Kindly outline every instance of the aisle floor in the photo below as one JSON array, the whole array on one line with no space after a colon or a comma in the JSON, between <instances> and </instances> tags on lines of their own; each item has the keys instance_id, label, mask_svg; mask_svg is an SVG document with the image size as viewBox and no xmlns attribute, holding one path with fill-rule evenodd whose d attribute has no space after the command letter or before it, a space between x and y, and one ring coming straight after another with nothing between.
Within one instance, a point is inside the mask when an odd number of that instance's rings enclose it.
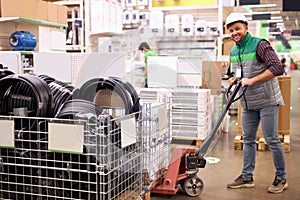
<instances>
[{"instance_id":1,"label":"aisle floor","mask_svg":"<svg viewBox=\"0 0 300 200\"><path fill-rule=\"evenodd\" d=\"M151 196L151 200L161 200L165 199L180 200L184 199L219 200L236 200L240 199L247 200L258 199L271 200L293 200L300 199L300 175L299 171L300 161L300 101L300 70L290 71L292 77L291 100L291 118L290 122L291 126L291 132L290 136L291 140L290 145L291 151L285 154L287 167L287 175L289 187L282 193L278 194L271 194L267 192L267 188L273 181L275 172L270 151L258 151L256 159L256 168L254 172L254 180L255 188L231 189L226 188L227 183L232 182L241 173L242 159L242 150L234 150L234 138L236 135L237 124L235 123L236 117L231 116L230 120L232 124L229 129L229 133L222 134L218 142L212 151L207 156L219 158L220 162L216 164L207 164L204 169L200 169L198 175L204 181L204 191L197 197L190 197L181 192L180 192L173 196L169 196L153 194Z\"/></svg>"}]
</instances>

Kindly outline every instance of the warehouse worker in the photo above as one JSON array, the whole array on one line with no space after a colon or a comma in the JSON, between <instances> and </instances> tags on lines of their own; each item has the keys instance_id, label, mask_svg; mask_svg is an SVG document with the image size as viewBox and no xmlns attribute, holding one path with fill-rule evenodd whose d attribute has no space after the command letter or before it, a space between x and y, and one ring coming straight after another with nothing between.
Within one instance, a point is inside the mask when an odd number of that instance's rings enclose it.
<instances>
[{"instance_id":1,"label":"warehouse worker","mask_svg":"<svg viewBox=\"0 0 300 200\"><path fill-rule=\"evenodd\" d=\"M237 188L254 187L253 172L255 168L256 144L256 134L260 121L262 126L262 130L264 138L270 149L272 154L275 171L275 179L271 185L267 190L271 193L279 193L286 189L288 185L286 175L286 168L284 152L280 141L278 137L278 115L279 105L285 105L276 76L284 74L284 70L278 57L268 41L254 37L248 32L248 22L244 15L240 13L231 13L227 18L225 23L226 27L229 31L231 37L236 44L232 48L230 52L231 69L235 76L228 79L229 85L232 85L240 81L243 89L247 86L247 89L240 101L242 108L243 150L243 165L241 175L236 178L233 182L226 186L233 189Z\"/></svg>"},{"instance_id":2,"label":"warehouse worker","mask_svg":"<svg viewBox=\"0 0 300 200\"><path fill-rule=\"evenodd\" d=\"M145 86L147 89L148 85L148 81L147 77L148 69L148 57L151 56L157 56L157 54L151 50L149 45L147 44L149 43L143 42L139 45L139 50L143 52L144 54L144 64L145 62L144 75Z\"/></svg>"}]
</instances>

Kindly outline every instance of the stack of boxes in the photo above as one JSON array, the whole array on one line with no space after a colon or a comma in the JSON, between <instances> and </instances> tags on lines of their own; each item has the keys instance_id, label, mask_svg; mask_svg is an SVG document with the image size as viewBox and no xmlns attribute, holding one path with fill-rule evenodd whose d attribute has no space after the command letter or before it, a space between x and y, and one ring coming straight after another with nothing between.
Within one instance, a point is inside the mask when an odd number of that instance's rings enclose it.
<instances>
[{"instance_id":1,"label":"stack of boxes","mask_svg":"<svg viewBox=\"0 0 300 200\"><path fill-rule=\"evenodd\" d=\"M19 17L32 19L45 21L59 23L63 24L67 24L67 6L57 5L51 2L48 2L40 0L25 0L27 1L21 0L0 0L0 7L1 11L0 13L0 17Z\"/></svg>"},{"instance_id":2,"label":"stack of boxes","mask_svg":"<svg viewBox=\"0 0 300 200\"><path fill-rule=\"evenodd\" d=\"M210 89L203 89L181 88L175 88L170 103L170 130L173 138L180 139L195 139L204 140L211 130L212 124L212 110L211 93Z\"/></svg>"},{"instance_id":3,"label":"stack of boxes","mask_svg":"<svg viewBox=\"0 0 300 200\"><path fill-rule=\"evenodd\" d=\"M170 100L171 94L172 96L172 92L170 89L164 88L139 88L138 91L139 96L142 102L155 102L166 103L167 107Z\"/></svg>"}]
</instances>

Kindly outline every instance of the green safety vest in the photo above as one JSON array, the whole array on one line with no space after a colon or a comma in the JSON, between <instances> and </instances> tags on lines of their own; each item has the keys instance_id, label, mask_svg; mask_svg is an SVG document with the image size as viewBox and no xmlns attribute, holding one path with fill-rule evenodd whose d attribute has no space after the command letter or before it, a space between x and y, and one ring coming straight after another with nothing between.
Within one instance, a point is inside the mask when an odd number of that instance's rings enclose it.
<instances>
[{"instance_id":1,"label":"green safety vest","mask_svg":"<svg viewBox=\"0 0 300 200\"><path fill-rule=\"evenodd\" d=\"M243 41L239 44L233 46L230 52L230 56L231 66L236 75L240 74L245 78L251 78L263 72L268 68L265 64L258 61L257 59L256 50L258 45L262 39L251 36L248 32ZM277 77L275 77L272 79L264 82L258 83L248 87L243 97L240 101L243 109L260 109L267 106L284 105L284 101L281 93Z\"/></svg>"}]
</instances>

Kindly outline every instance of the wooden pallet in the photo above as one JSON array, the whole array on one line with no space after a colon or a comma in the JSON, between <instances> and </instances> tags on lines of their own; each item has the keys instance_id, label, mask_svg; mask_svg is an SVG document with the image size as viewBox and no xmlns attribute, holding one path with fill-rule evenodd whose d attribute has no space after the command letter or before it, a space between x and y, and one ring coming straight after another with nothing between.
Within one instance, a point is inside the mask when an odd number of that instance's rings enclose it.
<instances>
[{"instance_id":1,"label":"wooden pallet","mask_svg":"<svg viewBox=\"0 0 300 200\"><path fill-rule=\"evenodd\" d=\"M151 195L150 191L147 191L144 196L143 199L144 200L151 200Z\"/></svg>"},{"instance_id":2,"label":"wooden pallet","mask_svg":"<svg viewBox=\"0 0 300 200\"><path fill-rule=\"evenodd\" d=\"M122 193L122 194L115 198L115 200L122 200L126 199L127 200L143 200L143 198L139 196L140 195L133 191L126 191Z\"/></svg>"},{"instance_id":3,"label":"wooden pallet","mask_svg":"<svg viewBox=\"0 0 300 200\"><path fill-rule=\"evenodd\" d=\"M290 135L279 135L279 138L281 141L284 151L285 152L287 153L290 152ZM261 151L265 151L269 150L268 146L264 138L258 138L256 142L257 146L257 150ZM234 149L238 150L242 150L243 148L243 142L242 137L241 135L237 135L234 139Z\"/></svg>"},{"instance_id":4,"label":"wooden pallet","mask_svg":"<svg viewBox=\"0 0 300 200\"><path fill-rule=\"evenodd\" d=\"M151 200L151 189L161 184L162 184L163 180L164 177L163 176L159 177L159 178L155 180L150 183L149 190L147 191L145 191L144 196L143 194L142 200Z\"/></svg>"},{"instance_id":5,"label":"wooden pallet","mask_svg":"<svg viewBox=\"0 0 300 200\"><path fill-rule=\"evenodd\" d=\"M143 191L143 193L142 194L138 194L134 191L127 190L118 196L115 200L125 200L123 199L130 200L151 200L151 188L155 187L162 183L164 177L162 176L151 182L144 183L144 185L149 185L148 189ZM148 179L148 174L146 173L144 173L144 181Z\"/></svg>"},{"instance_id":6,"label":"wooden pallet","mask_svg":"<svg viewBox=\"0 0 300 200\"><path fill-rule=\"evenodd\" d=\"M172 137L172 141L171 144L178 144L183 145L194 146L195 148L199 148L202 144L204 141L203 139L193 138L188 138L176 137Z\"/></svg>"},{"instance_id":7,"label":"wooden pallet","mask_svg":"<svg viewBox=\"0 0 300 200\"><path fill-rule=\"evenodd\" d=\"M237 150L242 150L243 148L243 143L242 136L241 135L237 135L236 137L235 135L234 142L234 149Z\"/></svg>"}]
</instances>

